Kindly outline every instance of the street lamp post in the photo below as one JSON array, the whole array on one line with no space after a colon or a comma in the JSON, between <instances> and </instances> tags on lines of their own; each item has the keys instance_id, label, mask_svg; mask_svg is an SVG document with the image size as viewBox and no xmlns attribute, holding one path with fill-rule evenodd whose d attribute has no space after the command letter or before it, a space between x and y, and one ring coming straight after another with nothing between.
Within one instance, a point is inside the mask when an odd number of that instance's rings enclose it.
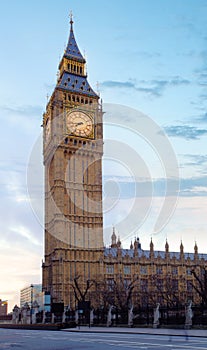
<instances>
[{"instance_id":1,"label":"street lamp post","mask_svg":"<svg viewBox=\"0 0 207 350\"><path fill-rule=\"evenodd\" d=\"M32 324L32 319L33 305L33 284L31 284L31 300L30 315L30 324Z\"/></svg>"}]
</instances>

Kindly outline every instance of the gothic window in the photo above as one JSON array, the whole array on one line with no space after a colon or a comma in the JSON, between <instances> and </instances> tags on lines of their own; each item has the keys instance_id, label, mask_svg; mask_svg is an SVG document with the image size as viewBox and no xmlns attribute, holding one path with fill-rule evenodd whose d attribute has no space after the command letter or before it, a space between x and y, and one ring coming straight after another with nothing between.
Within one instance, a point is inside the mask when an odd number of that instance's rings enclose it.
<instances>
[{"instance_id":1,"label":"gothic window","mask_svg":"<svg viewBox=\"0 0 207 350\"><path fill-rule=\"evenodd\" d=\"M112 265L107 265L106 268L106 273L110 274L114 274L114 266Z\"/></svg>"},{"instance_id":2,"label":"gothic window","mask_svg":"<svg viewBox=\"0 0 207 350\"><path fill-rule=\"evenodd\" d=\"M193 289L192 285L192 281L187 281L187 290L188 292L192 292Z\"/></svg>"},{"instance_id":3,"label":"gothic window","mask_svg":"<svg viewBox=\"0 0 207 350\"><path fill-rule=\"evenodd\" d=\"M125 265L124 268L124 274L131 274L131 266L127 265Z\"/></svg>"},{"instance_id":4,"label":"gothic window","mask_svg":"<svg viewBox=\"0 0 207 350\"><path fill-rule=\"evenodd\" d=\"M172 267L172 274L174 275L178 275L178 268L176 267Z\"/></svg>"},{"instance_id":5,"label":"gothic window","mask_svg":"<svg viewBox=\"0 0 207 350\"><path fill-rule=\"evenodd\" d=\"M114 287L114 279L107 279L107 284L109 291L113 291Z\"/></svg>"},{"instance_id":6,"label":"gothic window","mask_svg":"<svg viewBox=\"0 0 207 350\"><path fill-rule=\"evenodd\" d=\"M140 287L142 292L144 292L145 290L145 293L148 289L148 280L144 279L141 279L140 282Z\"/></svg>"},{"instance_id":7,"label":"gothic window","mask_svg":"<svg viewBox=\"0 0 207 350\"><path fill-rule=\"evenodd\" d=\"M88 99L86 99L85 102L85 104L88 104Z\"/></svg>"},{"instance_id":8,"label":"gothic window","mask_svg":"<svg viewBox=\"0 0 207 350\"><path fill-rule=\"evenodd\" d=\"M174 279L172 281L172 290L174 291L178 291L178 280Z\"/></svg>"},{"instance_id":9,"label":"gothic window","mask_svg":"<svg viewBox=\"0 0 207 350\"><path fill-rule=\"evenodd\" d=\"M140 269L140 274L145 275L147 274L147 267L145 266L141 266Z\"/></svg>"},{"instance_id":10,"label":"gothic window","mask_svg":"<svg viewBox=\"0 0 207 350\"><path fill-rule=\"evenodd\" d=\"M162 266L157 266L156 269L156 273L158 274L162 274L163 270L162 272Z\"/></svg>"},{"instance_id":11,"label":"gothic window","mask_svg":"<svg viewBox=\"0 0 207 350\"><path fill-rule=\"evenodd\" d=\"M82 67L80 67L80 74L82 74Z\"/></svg>"},{"instance_id":12,"label":"gothic window","mask_svg":"<svg viewBox=\"0 0 207 350\"><path fill-rule=\"evenodd\" d=\"M124 279L124 287L127 289L131 281L129 280L131 279Z\"/></svg>"},{"instance_id":13,"label":"gothic window","mask_svg":"<svg viewBox=\"0 0 207 350\"><path fill-rule=\"evenodd\" d=\"M191 268L189 266L186 270L186 273L189 277L191 274Z\"/></svg>"},{"instance_id":14,"label":"gothic window","mask_svg":"<svg viewBox=\"0 0 207 350\"><path fill-rule=\"evenodd\" d=\"M157 279L156 282L157 289L160 291L163 290L163 280L161 279Z\"/></svg>"}]
</instances>

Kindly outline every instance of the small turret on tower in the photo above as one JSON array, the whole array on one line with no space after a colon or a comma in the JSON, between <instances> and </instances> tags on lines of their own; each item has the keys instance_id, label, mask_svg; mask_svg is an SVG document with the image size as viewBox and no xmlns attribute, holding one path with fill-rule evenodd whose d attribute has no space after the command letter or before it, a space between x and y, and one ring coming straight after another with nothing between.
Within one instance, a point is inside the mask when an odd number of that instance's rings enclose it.
<instances>
[{"instance_id":1,"label":"small turret on tower","mask_svg":"<svg viewBox=\"0 0 207 350\"><path fill-rule=\"evenodd\" d=\"M166 238L165 251L167 253L169 253L169 245L167 240Z\"/></svg>"},{"instance_id":2,"label":"small turret on tower","mask_svg":"<svg viewBox=\"0 0 207 350\"><path fill-rule=\"evenodd\" d=\"M113 232L111 238L111 248L116 248L117 246L117 237L115 233L115 227L113 227Z\"/></svg>"},{"instance_id":3,"label":"small turret on tower","mask_svg":"<svg viewBox=\"0 0 207 350\"><path fill-rule=\"evenodd\" d=\"M153 252L154 250L154 245L151 237L150 248L150 252Z\"/></svg>"},{"instance_id":4,"label":"small turret on tower","mask_svg":"<svg viewBox=\"0 0 207 350\"><path fill-rule=\"evenodd\" d=\"M183 261L184 255L184 247L181 239L180 250L180 259L182 259Z\"/></svg>"},{"instance_id":5,"label":"small turret on tower","mask_svg":"<svg viewBox=\"0 0 207 350\"><path fill-rule=\"evenodd\" d=\"M117 248L121 248L121 242L120 237L118 237L117 246Z\"/></svg>"},{"instance_id":6,"label":"small turret on tower","mask_svg":"<svg viewBox=\"0 0 207 350\"><path fill-rule=\"evenodd\" d=\"M198 256L198 249L197 242L195 242L194 249L194 260L197 260Z\"/></svg>"},{"instance_id":7,"label":"small turret on tower","mask_svg":"<svg viewBox=\"0 0 207 350\"><path fill-rule=\"evenodd\" d=\"M169 257L169 244L166 238L165 251L165 258L168 259Z\"/></svg>"},{"instance_id":8,"label":"small turret on tower","mask_svg":"<svg viewBox=\"0 0 207 350\"><path fill-rule=\"evenodd\" d=\"M154 245L151 237L150 248L150 258L154 257Z\"/></svg>"},{"instance_id":9,"label":"small turret on tower","mask_svg":"<svg viewBox=\"0 0 207 350\"><path fill-rule=\"evenodd\" d=\"M184 252L184 247L181 239L180 250L180 254L183 254Z\"/></svg>"}]
</instances>

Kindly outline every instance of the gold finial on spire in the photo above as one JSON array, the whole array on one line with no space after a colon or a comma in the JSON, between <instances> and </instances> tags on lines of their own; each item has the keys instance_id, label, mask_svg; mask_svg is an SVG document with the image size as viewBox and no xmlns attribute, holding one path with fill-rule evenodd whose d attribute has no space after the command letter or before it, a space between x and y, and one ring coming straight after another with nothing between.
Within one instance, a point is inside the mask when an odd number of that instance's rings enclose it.
<instances>
[{"instance_id":1,"label":"gold finial on spire","mask_svg":"<svg viewBox=\"0 0 207 350\"><path fill-rule=\"evenodd\" d=\"M98 96L100 96L100 85L99 81L97 81L96 86L96 88Z\"/></svg>"},{"instance_id":2,"label":"gold finial on spire","mask_svg":"<svg viewBox=\"0 0 207 350\"><path fill-rule=\"evenodd\" d=\"M73 21L73 15L72 10L71 10L69 15L71 27L72 27Z\"/></svg>"}]
</instances>

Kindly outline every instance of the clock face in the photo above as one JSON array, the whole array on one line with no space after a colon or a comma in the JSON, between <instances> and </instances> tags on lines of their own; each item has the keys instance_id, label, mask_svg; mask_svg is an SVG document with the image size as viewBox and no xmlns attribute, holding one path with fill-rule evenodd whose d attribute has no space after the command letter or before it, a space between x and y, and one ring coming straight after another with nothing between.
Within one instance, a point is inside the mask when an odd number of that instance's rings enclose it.
<instances>
[{"instance_id":1,"label":"clock face","mask_svg":"<svg viewBox=\"0 0 207 350\"><path fill-rule=\"evenodd\" d=\"M74 111L76 112L72 112L67 115L66 123L67 127L67 132L70 134L75 135L81 137L93 137L93 121L91 117L85 113L80 111Z\"/></svg>"}]
</instances>

